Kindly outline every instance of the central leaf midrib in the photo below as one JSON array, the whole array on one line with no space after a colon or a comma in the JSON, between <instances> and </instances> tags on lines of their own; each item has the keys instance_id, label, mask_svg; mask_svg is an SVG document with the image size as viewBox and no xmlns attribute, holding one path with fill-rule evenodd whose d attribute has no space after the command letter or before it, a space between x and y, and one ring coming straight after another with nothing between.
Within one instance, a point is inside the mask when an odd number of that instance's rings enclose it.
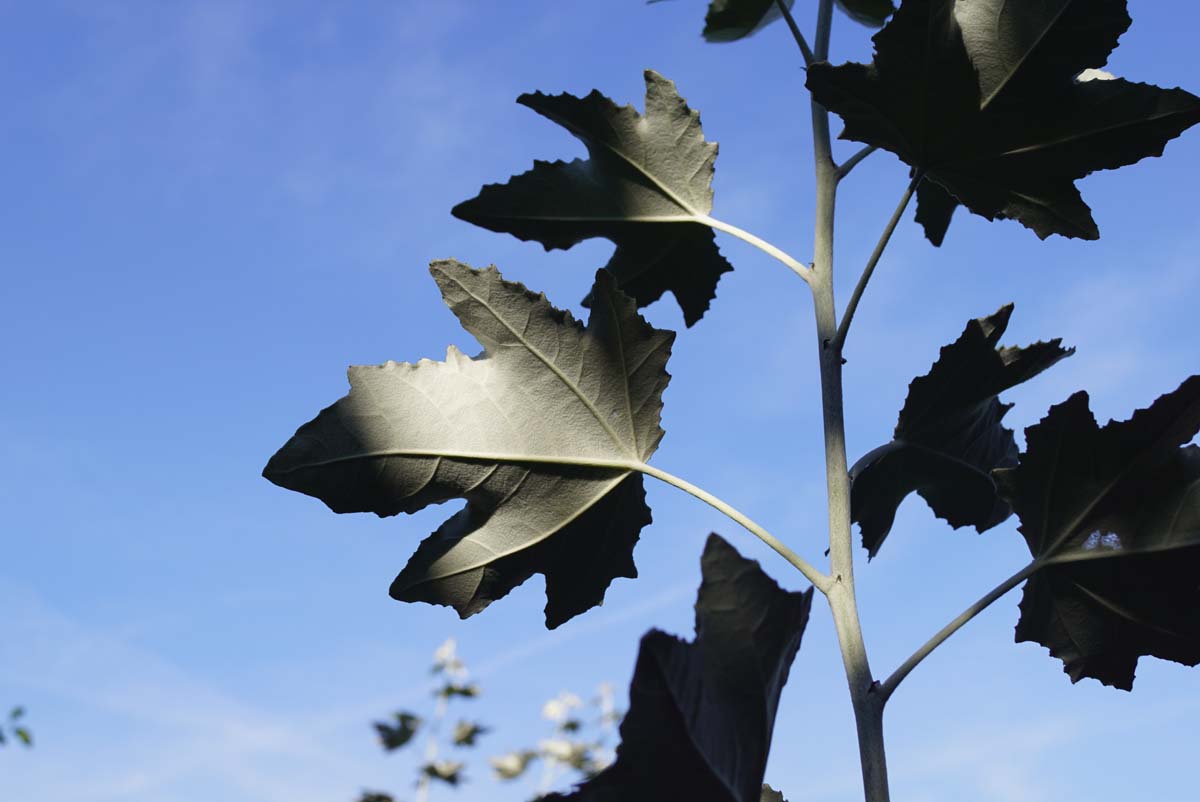
<instances>
[{"instance_id":1,"label":"central leaf midrib","mask_svg":"<svg viewBox=\"0 0 1200 802\"><path fill-rule=\"evenodd\" d=\"M624 452L636 460L638 454L629 452L627 447L592 402L572 380L568 377L546 356L523 336L488 303L474 293L457 278L453 276L449 277L465 292L485 309L519 341L525 348L548 368L585 406L608 435L618 450ZM621 379L627 382L627 376Z\"/></svg>"},{"instance_id":2,"label":"central leaf midrib","mask_svg":"<svg viewBox=\"0 0 1200 802\"><path fill-rule=\"evenodd\" d=\"M528 549L553 536L572 523L602 499L628 477L628 473L624 473L605 485L601 491L594 495L585 503L581 504L572 514L561 519L558 524L534 538L521 540L519 545L499 552L493 552L490 556L438 574L423 574L418 581L411 582L407 587L411 588L470 572L485 567L498 560ZM443 559L461 544L457 544L437 559ZM470 543L472 536L468 535L460 543Z\"/></svg>"},{"instance_id":3,"label":"central leaf midrib","mask_svg":"<svg viewBox=\"0 0 1200 802\"><path fill-rule=\"evenodd\" d=\"M1007 87L1009 83L1024 65L1026 61L1041 44L1045 38L1066 12L1071 5L1073 0L1066 0L1056 15L1051 19L1038 36L1004 78L986 98L981 98L980 111L984 111L993 100ZM964 50L967 45L963 36Z\"/></svg>"},{"instance_id":4,"label":"central leaf midrib","mask_svg":"<svg viewBox=\"0 0 1200 802\"><path fill-rule=\"evenodd\" d=\"M616 147L603 139L597 138L587 131L574 124L569 120L556 114L550 117L587 144L593 144L601 146L648 180L669 199L693 217L699 217L704 215L678 195L667 185L661 181L652 173ZM646 120L647 126L651 124L646 115L639 115L639 119Z\"/></svg>"}]
</instances>

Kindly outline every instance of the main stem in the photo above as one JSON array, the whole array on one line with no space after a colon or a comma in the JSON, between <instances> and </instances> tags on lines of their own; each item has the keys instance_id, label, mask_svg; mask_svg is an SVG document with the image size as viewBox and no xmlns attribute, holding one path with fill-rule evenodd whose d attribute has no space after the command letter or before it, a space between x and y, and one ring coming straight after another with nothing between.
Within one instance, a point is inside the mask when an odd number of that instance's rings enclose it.
<instances>
[{"instance_id":1,"label":"main stem","mask_svg":"<svg viewBox=\"0 0 1200 802\"><path fill-rule=\"evenodd\" d=\"M818 341L829 510L830 557L833 583L827 594L839 642L856 722L866 802L890 802L882 724L884 698L876 692L862 635L854 589L849 473L846 455L842 381L842 363L833 285L834 226L838 170L832 155L828 111L813 100L812 109L816 187L814 258L810 282L814 300ZM814 55L819 62L828 58L834 0L820 0Z\"/></svg>"}]
</instances>

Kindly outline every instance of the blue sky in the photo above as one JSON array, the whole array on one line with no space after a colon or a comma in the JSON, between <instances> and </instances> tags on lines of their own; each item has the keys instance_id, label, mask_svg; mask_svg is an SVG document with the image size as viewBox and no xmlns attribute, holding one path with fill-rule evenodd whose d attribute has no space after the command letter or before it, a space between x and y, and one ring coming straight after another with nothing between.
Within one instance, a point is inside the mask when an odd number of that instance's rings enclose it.
<instances>
[{"instance_id":1,"label":"blue sky","mask_svg":"<svg viewBox=\"0 0 1200 802\"><path fill-rule=\"evenodd\" d=\"M655 518L635 552L642 578L615 582L605 604L549 634L542 627L540 577L465 623L447 609L391 602L386 588L413 549L455 506L397 519L339 515L260 479L261 466L298 426L345 392L345 366L442 356L447 345L478 349L442 305L424 265L444 256L492 264L574 309L612 247L598 240L558 253L454 221L450 206L542 159L575 157L583 150L568 134L512 102L522 91L601 91L640 107L644 67L673 78L719 143L715 214L805 258L811 245L810 136L798 54L781 25L743 43L709 46L698 37L705 3L255 2L0 2L0 169L8 189L0 219L0 438L0 704L26 703L38 748L0 750L0 783L6 798L59 802L317 802L352 799L362 786L408 791L409 759L381 755L368 722L398 707L427 707L429 653L452 634L486 694L472 710L495 727L482 752L497 753L545 735L540 703L564 688L584 694L606 679L625 689L640 635L652 625L689 636L699 554L708 531L719 531L789 588L805 585L786 564L720 516L661 484L649 486ZM972 318L1017 303L1006 343L1061 336L1078 354L1013 394L1012 425L1026 426L1076 389L1089 389L1099 418L1126 416L1195 371L1200 336L1188 322L1200 293L1196 192L1200 137L1184 135L1162 158L1081 182L1103 235L1099 243L1038 239L1018 225L958 216L943 249L930 248L906 220L876 274L849 339L847 385L850 459L887 440L908 384ZM910 802L1193 799L1198 676L1176 665L1143 659L1133 695L1069 680L1039 646L1012 644L1017 593L986 612L911 675L888 709L893 796ZM675 345L658 465L718 493L815 560L824 548L823 486L812 323L807 292L792 274L740 242L719 238L736 271L724 278L711 313ZM911 499L879 558L858 570L864 624L876 673L886 674L945 621L1026 561L1012 521L983 536L949 529ZM849 802L860 794L853 726L831 628L819 602L781 707L769 780L794 801ZM1140 2L1110 71L1165 86L1200 87L1194 37L1200 13L1176 4ZM838 249L843 300L905 184L905 170L892 156L873 155L842 188ZM525 799L526 788L495 786L478 765L457 800ZM834 60L866 58L867 31L837 20ZM655 325L681 329L680 312L667 301L647 310Z\"/></svg>"}]
</instances>

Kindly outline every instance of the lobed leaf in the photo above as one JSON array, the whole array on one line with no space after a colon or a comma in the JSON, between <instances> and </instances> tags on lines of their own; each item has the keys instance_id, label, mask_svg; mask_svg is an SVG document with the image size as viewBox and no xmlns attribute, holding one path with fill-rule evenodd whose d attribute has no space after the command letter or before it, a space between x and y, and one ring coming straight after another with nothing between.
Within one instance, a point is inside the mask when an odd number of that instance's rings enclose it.
<instances>
[{"instance_id":1,"label":"lobed leaf","mask_svg":"<svg viewBox=\"0 0 1200 802\"><path fill-rule=\"evenodd\" d=\"M997 395L1033 377L1075 352L1061 347L1059 338L1022 348L998 346L1014 309L1010 303L988 317L972 320L957 341L943 348L928 373L912 381L891 442L864 455L851 469L852 520L860 525L864 546L873 558L889 533L899 505L912 492L920 493L936 515L956 528L973 525L980 533L1004 521L1012 511L998 495L990 471L1017 464L1018 451L1012 432L1001 424L1010 406L1001 403Z\"/></svg>"},{"instance_id":2,"label":"lobed leaf","mask_svg":"<svg viewBox=\"0 0 1200 802\"><path fill-rule=\"evenodd\" d=\"M703 35L707 41L716 43L735 41L751 35L782 16L776 0L711 0L707 10ZM794 6L794 0L785 0L789 9Z\"/></svg>"},{"instance_id":3,"label":"lobed leaf","mask_svg":"<svg viewBox=\"0 0 1200 802\"><path fill-rule=\"evenodd\" d=\"M568 795L553 795L546 800L581 802L659 802L665 799L684 799L699 802L759 802L778 701L805 629L812 601L812 592L786 593L753 562L742 557L716 534L710 535L702 559L703 578L696 604L696 639L689 643L654 629L643 637L630 691L630 708L619 730L622 738L615 763Z\"/></svg>"},{"instance_id":4,"label":"lobed leaf","mask_svg":"<svg viewBox=\"0 0 1200 802\"><path fill-rule=\"evenodd\" d=\"M1098 228L1073 182L1097 170L1117 168L1163 152L1166 143L1200 120L1200 99L1180 89L1167 89L1121 80L1089 80L1105 62L1129 23L1124 0L905 0L888 25L876 35L873 64L812 65L806 83L820 103L841 116L846 125L840 137L889 149L945 191L927 190L918 194L918 215L931 241L940 243L957 202L983 217L1017 219L1043 239L1051 234L1090 239L1099 237Z\"/></svg>"},{"instance_id":5,"label":"lobed leaf","mask_svg":"<svg viewBox=\"0 0 1200 802\"><path fill-rule=\"evenodd\" d=\"M589 160L535 162L533 169L502 184L485 185L477 197L454 206L454 216L485 228L541 243L547 249L566 249L587 238L606 237L618 246L605 268L616 277L617 286L644 307L670 291L677 300L690 327L707 311L720 276L732 268L716 247L714 232L704 221L712 208L711 182L718 145L704 140L698 115L678 93L673 82L648 69L644 116L628 105L619 106L596 90L581 99L569 94L547 95L540 92L522 95L517 101L567 129L588 148Z\"/></svg>"},{"instance_id":6,"label":"lobed leaf","mask_svg":"<svg viewBox=\"0 0 1200 802\"><path fill-rule=\"evenodd\" d=\"M652 328L604 270L597 274L592 312L586 328L519 284L504 281L496 269L476 270L450 259L430 266L445 300L465 328L484 345L484 352L473 359L450 347L445 361L350 368L351 393L301 427L269 462L263 475L278 485L320 498L336 512L369 511L382 516L409 513L452 498L465 498L468 504L424 541L391 586L392 597L453 606L463 618L476 613L536 573L546 575L546 624L551 628L600 603L612 578L637 576L631 553L642 527L651 522L638 467L656 450L660 437L661 395L669 379L665 367L674 334Z\"/></svg>"},{"instance_id":7,"label":"lobed leaf","mask_svg":"<svg viewBox=\"0 0 1200 802\"><path fill-rule=\"evenodd\" d=\"M422 723L422 719L414 714L406 712L399 712L394 715L395 724L384 722L374 722L373 725L379 736L381 744L386 751L393 751L402 747L409 743L416 734Z\"/></svg>"},{"instance_id":8,"label":"lobed leaf","mask_svg":"<svg viewBox=\"0 0 1200 802\"><path fill-rule=\"evenodd\" d=\"M1046 564L1026 583L1016 635L1017 642L1032 641L1047 647L1075 683L1087 676L1110 686L1131 690L1138 658L1149 655L1191 666L1200 663L1200 448L1188 444L1200 429L1200 376L1194 376L1126 421L1112 421L1100 428L1090 411L1087 394L1080 392L1051 409L1042 421L1026 429L1027 450L1017 467L996 472L1001 491L1021 520L1020 530L1034 558Z\"/></svg>"},{"instance_id":9,"label":"lobed leaf","mask_svg":"<svg viewBox=\"0 0 1200 802\"><path fill-rule=\"evenodd\" d=\"M767 784L763 784L760 800L760 802L788 802L784 798L781 792L777 791Z\"/></svg>"}]
</instances>

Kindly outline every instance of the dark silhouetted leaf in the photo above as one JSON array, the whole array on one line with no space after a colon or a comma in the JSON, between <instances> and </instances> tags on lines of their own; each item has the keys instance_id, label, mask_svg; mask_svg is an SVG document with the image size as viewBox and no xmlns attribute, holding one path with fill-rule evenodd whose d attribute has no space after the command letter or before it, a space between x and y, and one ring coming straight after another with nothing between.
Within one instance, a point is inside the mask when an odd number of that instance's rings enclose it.
<instances>
[{"instance_id":1,"label":"dark silhouetted leaf","mask_svg":"<svg viewBox=\"0 0 1200 802\"><path fill-rule=\"evenodd\" d=\"M538 753L529 749L495 757L489 758L489 762L497 778L503 780L512 780L522 776L530 763L538 757Z\"/></svg>"},{"instance_id":2,"label":"dark silhouetted leaf","mask_svg":"<svg viewBox=\"0 0 1200 802\"><path fill-rule=\"evenodd\" d=\"M395 798L387 793L372 791L364 791L359 798L357 802L396 802Z\"/></svg>"},{"instance_id":3,"label":"dark silhouetted leaf","mask_svg":"<svg viewBox=\"0 0 1200 802\"><path fill-rule=\"evenodd\" d=\"M452 737L453 744L456 746L467 747L472 747L476 745L476 739L480 736L488 732L490 729L474 722L461 721L456 724Z\"/></svg>"},{"instance_id":4,"label":"dark silhouetted leaf","mask_svg":"<svg viewBox=\"0 0 1200 802\"><path fill-rule=\"evenodd\" d=\"M422 723L422 719L414 714L406 712L399 712L394 715L395 724L384 722L374 722L373 725L379 736L383 748L387 751L393 751L404 746L412 740Z\"/></svg>"},{"instance_id":5,"label":"dark silhouetted leaf","mask_svg":"<svg viewBox=\"0 0 1200 802\"><path fill-rule=\"evenodd\" d=\"M25 709L21 706L17 706L10 711L9 718L13 722L20 720L25 714Z\"/></svg>"},{"instance_id":6,"label":"dark silhouetted leaf","mask_svg":"<svg viewBox=\"0 0 1200 802\"><path fill-rule=\"evenodd\" d=\"M1101 68L1128 23L1124 0L907 0L876 38L874 64L813 65L806 81L818 101L842 117L846 125L840 137L886 148L944 188L958 202L988 219L1004 217L1018 220L1043 238L1051 234L1096 239L1099 231L1073 182L1096 170L1117 168L1162 153L1165 143L1200 120L1200 100L1187 92L1118 80L1076 80L1086 68ZM949 215L941 198L938 213L928 207L933 192L926 189L924 219L940 221L926 226L933 239L944 233Z\"/></svg>"},{"instance_id":7,"label":"dark silhouetted leaf","mask_svg":"<svg viewBox=\"0 0 1200 802\"><path fill-rule=\"evenodd\" d=\"M917 207L915 220L923 227L927 239L935 246L941 247L954 213L959 204L943 187L935 182L922 180L916 188Z\"/></svg>"},{"instance_id":8,"label":"dark silhouetted leaf","mask_svg":"<svg viewBox=\"0 0 1200 802\"><path fill-rule=\"evenodd\" d=\"M431 779L440 781L452 786L457 786L462 780L462 771L465 765L462 761L443 760L430 762L421 766L420 772Z\"/></svg>"},{"instance_id":9,"label":"dark silhouetted leaf","mask_svg":"<svg viewBox=\"0 0 1200 802\"><path fill-rule=\"evenodd\" d=\"M698 802L759 802L778 700L806 626L813 592L786 593L752 561L743 558L719 536L710 535L702 559L703 579L696 604L696 641L689 643L654 629L643 637L630 692L630 708L620 728L622 738L615 763L568 795L553 795L550 800L648 802L676 799Z\"/></svg>"},{"instance_id":10,"label":"dark silhouetted leaf","mask_svg":"<svg viewBox=\"0 0 1200 802\"><path fill-rule=\"evenodd\" d=\"M1018 452L1012 432L1000 423L1010 407L998 401L998 395L1036 375L1072 353L1057 339L1024 347L998 347L1013 310L1011 303L988 317L972 320L957 341L942 348L938 359L927 374L912 381L891 442L866 454L852 468L852 519L860 525L864 546L874 557L889 532L899 505L910 492L918 492L936 514L956 528L971 525L981 532L1000 523L1012 513L1008 505L998 497L990 472L994 469L1016 465Z\"/></svg>"},{"instance_id":11,"label":"dark silhouetted leaf","mask_svg":"<svg viewBox=\"0 0 1200 802\"><path fill-rule=\"evenodd\" d=\"M1040 423L1026 429L1027 448L1018 467L996 472L998 484L1022 521L1020 529L1034 557L1047 564L1026 583L1015 639L1040 643L1060 660L1074 683L1087 676L1114 687L1130 690L1139 656L1149 655L1194 667L1200 660L1200 450L1188 444L1200 429L1200 376L1194 376L1127 420L1098 426L1083 392L1054 407Z\"/></svg>"},{"instance_id":12,"label":"dark silhouetted leaf","mask_svg":"<svg viewBox=\"0 0 1200 802\"><path fill-rule=\"evenodd\" d=\"M720 275L732 269L716 247L713 230L704 222L712 207L712 175L718 145L704 141L698 113L690 109L670 81L652 71L646 71L646 115L640 115L631 105L619 106L596 90L582 99L571 95L523 94L517 101L564 127L585 144L591 158L566 162L536 162L532 171L511 178L507 184L486 185L478 196L453 208L453 215L479 226L541 243L546 249L568 248L585 239L603 236L618 245L606 269L615 276L619 287L644 307L670 289L678 301L689 326L701 319L715 293Z\"/></svg>"},{"instance_id":13,"label":"dark silhouetted leaf","mask_svg":"<svg viewBox=\"0 0 1200 802\"><path fill-rule=\"evenodd\" d=\"M708 42L728 42L738 40L750 35L782 16L776 0L712 0L706 14L703 35ZM794 0L786 0L789 10L794 4Z\"/></svg>"},{"instance_id":14,"label":"dark silhouetted leaf","mask_svg":"<svg viewBox=\"0 0 1200 802\"><path fill-rule=\"evenodd\" d=\"M445 699L457 697L464 698L474 698L480 695L480 690L478 686L474 684L464 684L452 682L448 682L435 691L435 696Z\"/></svg>"},{"instance_id":15,"label":"dark silhouetted leaf","mask_svg":"<svg viewBox=\"0 0 1200 802\"><path fill-rule=\"evenodd\" d=\"M494 268L478 271L452 260L430 266L447 304L486 350L474 359L451 347L445 361L350 368L351 393L300 428L270 461L263 474L277 485L318 497L337 512L370 511L382 516L413 512L454 497L469 503L422 543L390 589L394 599L451 605L464 617L475 614L537 572L546 575L546 624L551 628L600 603L612 578L636 576L631 552L642 527L651 522L638 467L658 448L662 391L670 380L665 368L674 334L652 328L604 270L597 274L592 312L587 328L518 284L504 281Z\"/></svg>"},{"instance_id":16,"label":"dark silhouetted leaf","mask_svg":"<svg viewBox=\"0 0 1200 802\"><path fill-rule=\"evenodd\" d=\"M892 0L836 0L837 6L850 17L861 24L877 28L882 26L890 15L894 13L896 8Z\"/></svg>"},{"instance_id":17,"label":"dark silhouetted leaf","mask_svg":"<svg viewBox=\"0 0 1200 802\"><path fill-rule=\"evenodd\" d=\"M784 798L781 792L777 791L768 785L763 784L760 802L787 802Z\"/></svg>"}]
</instances>

